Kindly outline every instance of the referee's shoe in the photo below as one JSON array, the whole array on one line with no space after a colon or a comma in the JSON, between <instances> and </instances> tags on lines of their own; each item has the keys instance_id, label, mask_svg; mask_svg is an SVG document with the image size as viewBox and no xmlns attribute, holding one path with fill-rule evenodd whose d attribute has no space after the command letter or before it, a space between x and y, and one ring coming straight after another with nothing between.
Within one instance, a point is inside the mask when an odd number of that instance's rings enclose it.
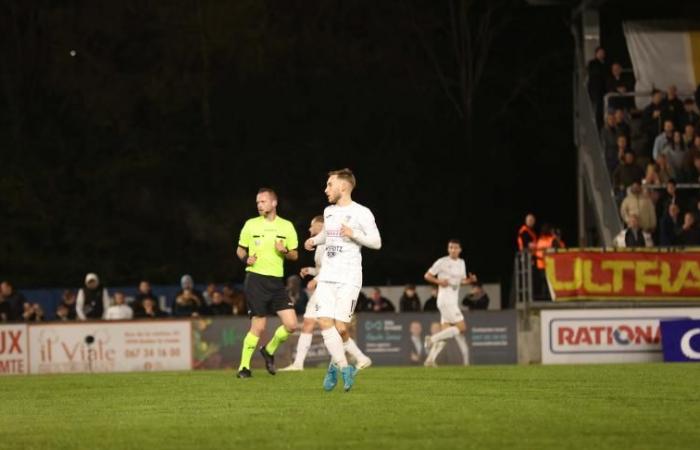
<instances>
[{"instance_id":1,"label":"referee's shoe","mask_svg":"<svg viewBox=\"0 0 700 450\"><path fill-rule=\"evenodd\" d=\"M276 369L274 363L274 356L268 352L264 346L260 349L260 354L261 354L265 361L265 365L267 370L271 375L275 375L276 373Z\"/></svg>"}]
</instances>

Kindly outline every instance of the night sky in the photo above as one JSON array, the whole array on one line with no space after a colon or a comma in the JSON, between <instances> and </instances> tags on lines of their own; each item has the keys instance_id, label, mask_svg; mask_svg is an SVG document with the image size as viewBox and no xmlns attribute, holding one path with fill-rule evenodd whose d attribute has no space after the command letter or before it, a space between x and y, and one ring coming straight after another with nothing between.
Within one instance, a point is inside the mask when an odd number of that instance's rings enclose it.
<instances>
[{"instance_id":1,"label":"night sky","mask_svg":"<svg viewBox=\"0 0 700 450\"><path fill-rule=\"evenodd\" d=\"M478 1L464 16L468 34L453 40L448 1L189 1L150 2L26 1L1 5L0 74L0 134L2 138L0 192L0 277L12 279L19 287L78 286L88 270L99 273L107 285L135 284L141 278L174 285L182 273L191 273L197 281L242 281L243 267L234 257L235 241L245 219L255 215L254 196L260 186L274 187L280 196L279 214L295 222L301 239L307 236L307 222L327 205L323 191L327 170L350 167L359 179L354 198L374 211L385 244L380 252L365 251L366 284L420 282L428 266L444 252L448 238L461 238L468 267L487 282L510 282L516 231L527 211L562 228L565 242L575 244L575 153L572 134L572 98L573 44L567 23L568 9L531 7L517 1ZM308 264L313 256L305 251L301 261Z\"/></svg>"}]
</instances>

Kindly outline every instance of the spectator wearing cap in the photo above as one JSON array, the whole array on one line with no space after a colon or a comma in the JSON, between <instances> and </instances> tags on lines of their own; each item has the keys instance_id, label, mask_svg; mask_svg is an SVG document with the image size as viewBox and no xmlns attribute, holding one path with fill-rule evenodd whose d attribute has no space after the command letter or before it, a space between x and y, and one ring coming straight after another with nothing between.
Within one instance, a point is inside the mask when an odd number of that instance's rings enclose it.
<instances>
[{"instance_id":1,"label":"spectator wearing cap","mask_svg":"<svg viewBox=\"0 0 700 450\"><path fill-rule=\"evenodd\" d=\"M644 176L644 170L637 164L635 155L629 148L624 154L622 163L617 167L613 173L613 182L616 189L623 192L635 182L639 182Z\"/></svg>"},{"instance_id":2,"label":"spectator wearing cap","mask_svg":"<svg viewBox=\"0 0 700 450\"><path fill-rule=\"evenodd\" d=\"M93 320L102 319L107 309L110 305L110 299L108 290L102 286L98 277L95 273L88 273L85 278L85 286L78 291L76 302L76 311L77 315L80 320Z\"/></svg>"},{"instance_id":3,"label":"spectator wearing cap","mask_svg":"<svg viewBox=\"0 0 700 450\"><path fill-rule=\"evenodd\" d=\"M640 181L636 181L629 187L627 195L620 206L620 213L622 218L625 223L629 223L630 217L634 215L637 217L639 225L643 230L650 233L655 230L657 223L655 208L653 203L649 197L642 189Z\"/></svg>"},{"instance_id":4,"label":"spectator wearing cap","mask_svg":"<svg viewBox=\"0 0 700 450\"><path fill-rule=\"evenodd\" d=\"M487 310L490 302L488 295L485 291L481 282L477 281L471 284L471 293L464 297L462 301L462 307L471 310Z\"/></svg>"},{"instance_id":5,"label":"spectator wearing cap","mask_svg":"<svg viewBox=\"0 0 700 450\"><path fill-rule=\"evenodd\" d=\"M641 229L640 226L639 217L635 214L631 214L626 219L627 228L621 231L614 240L615 247L623 248L646 247L652 247L653 245L651 234Z\"/></svg>"},{"instance_id":6,"label":"spectator wearing cap","mask_svg":"<svg viewBox=\"0 0 700 450\"><path fill-rule=\"evenodd\" d=\"M0 295L5 306L4 306L6 321L10 322L15 321L22 321L24 312L25 312L24 306L27 301L23 294L15 289L11 281L5 280L0 283Z\"/></svg>"},{"instance_id":7,"label":"spectator wearing cap","mask_svg":"<svg viewBox=\"0 0 700 450\"><path fill-rule=\"evenodd\" d=\"M183 317L191 316L195 317L205 313L205 307L206 307L202 293L195 288L193 279L190 275L186 274L181 277L180 283L181 285L181 290L176 294L175 301L173 308L173 315Z\"/></svg>"},{"instance_id":8,"label":"spectator wearing cap","mask_svg":"<svg viewBox=\"0 0 700 450\"><path fill-rule=\"evenodd\" d=\"M683 103L683 110L680 115L678 120L680 129L685 129L686 126L690 125L694 127L700 126L700 115L698 114L695 101L691 98L687 98Z\"/></svg>"},{"instance_id":9,"label":"spectator wearing cap","mask_svg":"<svg viewBox=\"0 0 700 450\"><path fill-rule=\"evenodd\" d=\"M420 299L417 295L415 285L409 283L405 288L399 302L400 312L421 312L421 304Z\"/></svg>"},{"instance_id":10,"label":"spectator wearing cap","mask_svg":"<svg viewBox=\"0 0 700 450\"><path fill-rule=\"evenodd\" d=\"M131 307L126 304L125 295L121 292L116 292L114 295L114 305L110 306L107 310L105 316L105 320L129 320L133 318L133 311Z\"/></svg>"}]
</instances>

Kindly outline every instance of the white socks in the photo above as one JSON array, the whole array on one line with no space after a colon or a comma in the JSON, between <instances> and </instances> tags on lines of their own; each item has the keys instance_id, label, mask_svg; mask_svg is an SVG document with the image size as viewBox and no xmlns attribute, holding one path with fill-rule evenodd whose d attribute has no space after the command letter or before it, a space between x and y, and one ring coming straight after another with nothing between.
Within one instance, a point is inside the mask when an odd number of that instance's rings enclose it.
<instances>
[{"instance_id":1,"label":"white socks","mask_svg":"<svg viewBox=\"0 0 700 450\"><path fill-rule=\"evenodd\" d=\"M311 345L313 335L310 333L304 333L302 332L299 337L296 350L296 355L294 360L293 365L297 367L303 368L305 359Z\"/></svg>"},{"instance_id":2,"label":"white socks","mask_svg":"<svg viewBox=\"0 0 700 450\"><path fill-rule=\"evenodd\" d=\"M432 335L430 339L433 344L437 343L438 341L442 341L451 338L455 337L460 334L459 329L455 326L451 326Z\"/></svg>"},{"instance_id":3,"label":"white socks","mask_svg":"<svg viewBox=\"0 0 700 450\"><path fill-rule=\"evenodd\" d=\"M326 348L331 356L331 361L337 364L341 369L347 366L348 364L345 354L344 344L339 333L335 327L322 330L322 334Z\"/></svg>"},{"instance_id":4,"label":"white socks","mask_svg":"<svg viewBox=\"0 0 700 450\"><path fill-rule=\"evenodd\" d=\"M444 340L433 343L426 359L426 364L430 364L435 362L440 353L444 348L446 344Z\"/></svg>"},{"instance_id":5,"label":"white socks","mask_svg":"<svg viewBox=\"0 0 700 450\"><path fill-rule=\"evenodd\" d=\"M467 343L464 335L460 333L456 337L455 335L455 340L459 347L462 354L463 360L463 365L469 365L469 351Z\"/></svg>"},{"instance_id":6,"label":"white socks","mask_svg":"<svg viewBox=\"0 0 700 450\"><path fill-rule=\"evenodd\" d=\"M348 340L343 344L345 352L359 361L367 359L367 356L361 351L352 338L348 338Z\"/></svg>"}]
</instances>

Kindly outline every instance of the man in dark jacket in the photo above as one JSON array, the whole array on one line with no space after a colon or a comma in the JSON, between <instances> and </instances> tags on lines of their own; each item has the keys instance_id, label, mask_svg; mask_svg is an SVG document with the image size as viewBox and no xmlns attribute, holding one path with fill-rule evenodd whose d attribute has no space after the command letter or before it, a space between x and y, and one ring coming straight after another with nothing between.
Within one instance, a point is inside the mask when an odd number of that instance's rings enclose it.
<instances>
[{"instance_id":1,"label":"man in dark jacket","mask_svg":"<svg viewBox=\"0 0 700 450\"><path fill-rule=\"evenodd\" d=\"M623 191L635 182L638 182L644 178L644 170L637 164L635 155L631 150L627 150L624 154L623 162L617 167L613 173L613 183L615 188Z\"/></svg>"},{"instance_id":2,"label":"man in dark jacket","mask_svg":"<svg viewBox=\"0 0 700 450\"><path fill-rule=\"evenodd\" d=\"M379 288L374 288L371 297L372 307L371 312L394 312L395 308L389 300L382 296Z\"/></svg>"},{"instance_id":3,"label":"man in dark jacket","mask_svg":"<svg viewBox=\"0 0 700 450\"><path fill-rule=\"evenodd\" d=\"M462 305L470 310L487 310L490 302L488 295L483 288L481 282L477 281L472 284L472 290L470 294L464 297L462 301Z\"/></svg>"},{"instance_id":4,"label":"man in dark jacket","mask_svg":"<svg viewBox=\"0 0 700 450\"><path fill-rule=\"evenodd\" d=\"M603 99L606 89L606 79L609 69L606 60L606 52L602 47L598 47L595 52L595 57L589 62L587 67L588 77L588 81L587 86L590 99L594 106L594 110L596 113L596 118L599 124L602 117L603 109Z\"/></svg>"},{"instance_id":5,"label":"man in dark jacket","mask_svg":"<svg viewBox=\"0 0 700 450\"><path fill-rule=\"evenodd\" d=\"M426 312L434 312L438 311L437 306L437 287L432 287L431 293L431 297L428 298L423 306L423 311Z\"/></svg>"},{"instance_id":6,"label":"man in dark jacket","mask_svg":"<svg viewBox=\"0 0 700 450\"><path fill-rule=\"evenodd\" d=\"M677 245L679 240L682 229L680 214L680 209L678 205L674 203L670 203L663 215L660 222L659 241L659 246L672 246Z\"/></svg>"},{"instance_id":7,"label":"man in dark jacket","mask_svg":"<svg viewBox=\"0 0 700 450\"><path fill-rule=\"evenodd\" d=\"M416 293L415 285L410 284L406 286L406 287L399 301L400 305L400 312L417 312L421 311L421 305L420 300Z\"/></svg>"},{"instance_id":8,"label":"man in dark jacket","mask_svg":"<svg viewBox=\"0 0 700 450\"><path fill-rule=\"evenodd\" d=\"M10 281L6 280L0 283L0 296L2 296L5 303L7 321L23 321L24 305L27 301L23 294L15 290L13 285Z\"/></svg>"},{"instance_id":9,"label":"man in dark jacket","mask_svg":"<svg viewBox=\"0 0 700 450\"><path fill-rule=\"evenodd\" d=\"M87 273L85 280L85 287L81 288L78 292L76 303L76 312L80 320L95 320L102 319L105 312L110 305L110 300L108 290L101 285L98 276L94 273Z\"/></svg>"}]
</instances>

